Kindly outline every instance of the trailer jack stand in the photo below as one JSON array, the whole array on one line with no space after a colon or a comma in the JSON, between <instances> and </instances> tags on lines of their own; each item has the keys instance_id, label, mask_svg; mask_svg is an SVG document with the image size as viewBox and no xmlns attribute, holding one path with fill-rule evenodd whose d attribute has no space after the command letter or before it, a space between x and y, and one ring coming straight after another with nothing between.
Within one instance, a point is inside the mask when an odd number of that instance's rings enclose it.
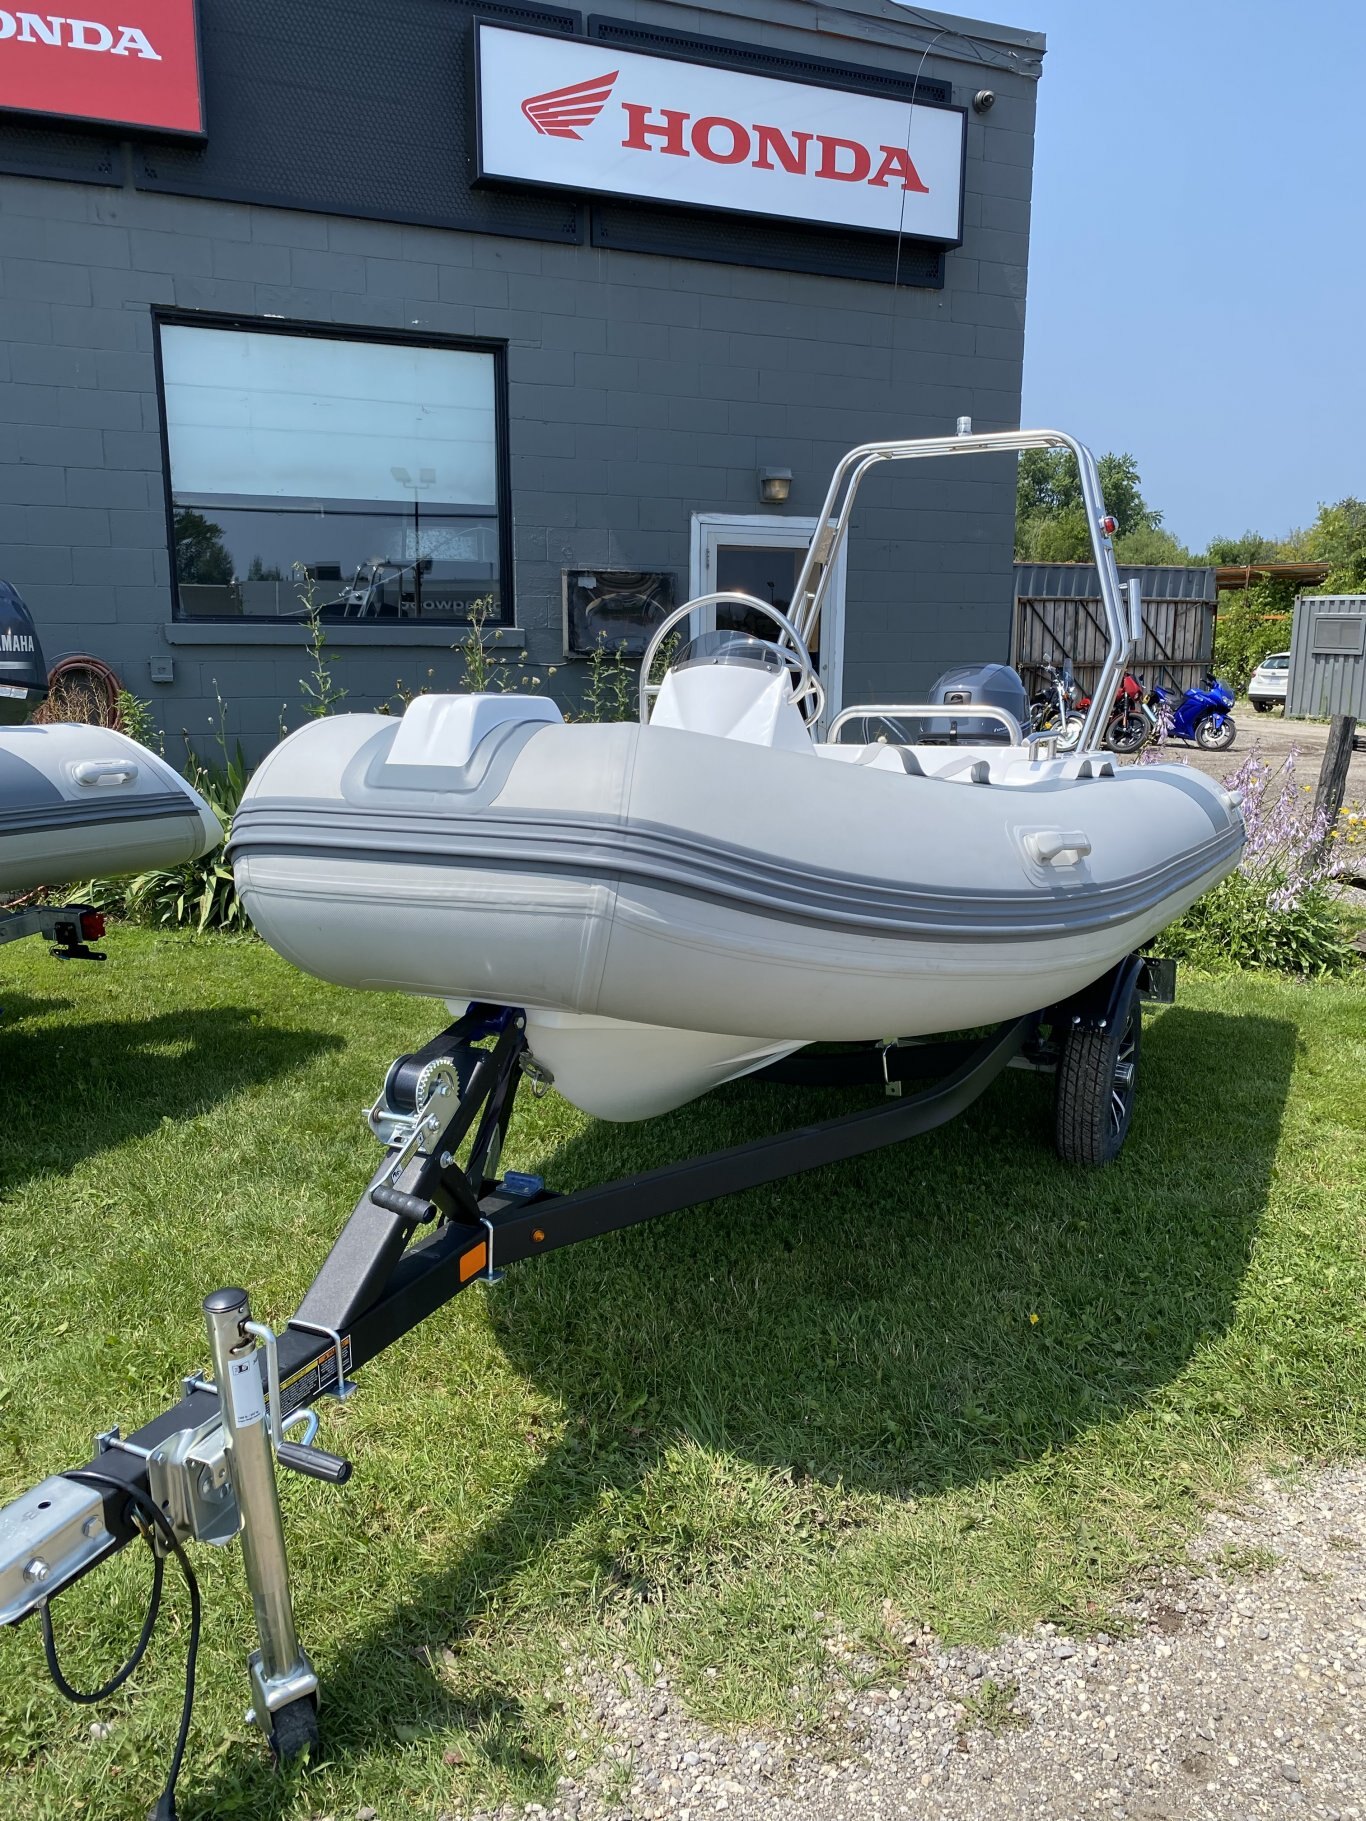
<instances>
[{"instance_id":1,"label":"trailer jack stand","mask_svg":"<svg viewBox=\"0 0 1366 1821\"><path fill-rule=\"evenodd\" d=\"M281 1421L278 1393L268 1419L256 1343L258 1325L251 1320L247 1291L226 1287L205 1298L204 1310L219 1400L228 1475L238 1508L244 1563L261 1647L248 1660L253 1703L247 1717L260 1728L277 1760L284 1761L318 1745L317 1677L298 1640L292 1604L284 1532L276 1482L272 1427Z\"/></svg>"}]
</instances>

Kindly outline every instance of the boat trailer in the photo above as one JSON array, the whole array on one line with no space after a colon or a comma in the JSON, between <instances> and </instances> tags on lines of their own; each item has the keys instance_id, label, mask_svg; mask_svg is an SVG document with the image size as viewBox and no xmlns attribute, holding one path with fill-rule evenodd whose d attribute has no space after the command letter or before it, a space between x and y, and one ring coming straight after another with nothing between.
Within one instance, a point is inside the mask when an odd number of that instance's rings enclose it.
<instances>
[{"instance_id":1,"label":"boat trailer","mask_svg":"<svg viewBox=\"0 0 1366 1821\"><path fill-rule=\"evenodd\" d=\"M87 1464L53 1475L0 1511L0 1625L39 1615L49 1672L67 1698L89 1703L115 1691L139 1664L155 1628L166 1555L174 1554L188 1585L191 1613L182 1718L155 1821L174 1821L174 1792L191 1720L201 1605L186 1543L228 1544L240 1534L259 1641L248 1663L253 1722L281 1763L317 1748L319 1680L296 1632L276 1471L281 1467L339 1486L351 1477L351 1462L315 1446L318 1400L351 1396L357 1371L472 1284L495 1282L512 1263L926 1133L966 1110L1008 1065L1055 1075L1056 1145L1065 1162L1109 1162L1124 1142L1133 1108L1142 1001L1172 1002L1176 964L1134 954L1067 1002L964 1039L892 1041L801 1051L751 1078L805 1087L883 1086L886 1096L870 1107L572 1193L553 1194L538 1176L497 1170L519 1087L541 1095L550 1084L528 1051L521 1011L476 1003L430 1043L393 1063L366 1120L386 1153L295 1314L278 1333L254 1318L246 1289L218 1288L203 1303L213 1375L186 1377L179 1401L127 1437L110 1427ZM154 1579L147 1618L132 1656L100 1691L78 1692L61 1673L52 1623L53 1597L140 1536L154 1550Z\"/></svg>"},{"instance_id":2,"label":"boat trailer","mask_svg":"<svg viewBox=\"0 0 1366 1821\"><path fill-rule=\"evenodd\" d=\"M30 904L0 908L0 946L12 941L38 936L48 941L53 958L98 961L106 959L103 952L92 949L89 944L105 935L105 916L91 906L77 903L58 906Z\"/></svg>"}]
</instances>

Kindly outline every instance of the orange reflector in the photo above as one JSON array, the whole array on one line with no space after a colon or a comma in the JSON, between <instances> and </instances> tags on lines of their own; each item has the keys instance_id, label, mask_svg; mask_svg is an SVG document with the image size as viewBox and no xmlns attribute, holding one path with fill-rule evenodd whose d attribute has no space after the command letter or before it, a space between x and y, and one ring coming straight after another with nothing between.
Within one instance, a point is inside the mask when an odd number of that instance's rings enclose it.
<instances>
[{"instance_id":1,"label":"orange reflector","mask_svg":"<svg viewBox=\"0 0 1366 1821\"><path fill-rule=\"evenodd\" d=\"M533 1230L532 1237L534 1242L540 1243L545 1240L545 1232L538 1228Z\"/></svg>"},{"instance_id":2,"label":"orange reflector","mask_svg":"<svg viewBox=\"0 0 1366 1821\"><path fill-rule=\"evenodd\" d=\"M487 1257L486 1242L482 1242L461 1255L459 1261L459 1277L462 1284L485 1270Z\"/></svg>"}]
</instances>

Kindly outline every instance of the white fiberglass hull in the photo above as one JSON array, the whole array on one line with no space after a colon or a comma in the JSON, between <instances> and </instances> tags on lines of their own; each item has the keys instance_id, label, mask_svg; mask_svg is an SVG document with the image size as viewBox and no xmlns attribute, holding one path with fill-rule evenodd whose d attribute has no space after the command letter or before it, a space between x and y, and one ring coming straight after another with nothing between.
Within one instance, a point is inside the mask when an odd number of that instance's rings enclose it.
<instances>
[{"instance_id":1,"label":"white fiberglass hull","mask_svg":"<svg viewBox=\"0 0 1366 1821\"><path fill-rule=\"evenodd\" d=\"M212 809L164 760L122 734L106 728L76 724L54 723L0 728L0 892L12 893L181 864L208 852L222 840L222 830Z\"/></svg>"},{"instance_id":2,"label":"white fiberglass hull","mask_svg":"<svg viewBox=\"0 0 1366 1821\"><path fill-rule=\"evenodd\" d=\"M526 1007L530 1048L569 1100L605 1118L638 1119L674 1106L805 1043L917 1036L987 1024L1039 1009L1083 987L1160 929L1236 863L1244 833L1233 798L1184 767L1113 768L1090 758L1031 762L1020 749L835 749L750 744L665 726L577 725L506 717L472 740L470 698L427 698L400 723L381 717L342 716L300 729L257 770L234 826L232 852L240 891L262 936L299 967L345 985Z\"/></svg>"}]
</instances>

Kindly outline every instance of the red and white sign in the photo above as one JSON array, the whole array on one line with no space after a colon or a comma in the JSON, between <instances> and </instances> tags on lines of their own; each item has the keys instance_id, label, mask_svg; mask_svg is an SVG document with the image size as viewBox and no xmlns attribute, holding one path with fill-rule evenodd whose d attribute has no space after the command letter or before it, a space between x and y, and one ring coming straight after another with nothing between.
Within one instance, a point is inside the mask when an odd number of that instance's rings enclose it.
<instances>
[{"instance_id":1,"label":"red and white sign","mask_svg":"<svg viewBox=\"0 0 1366 1821\"><path fill-rule=\"evenodd\" d=\"M480 23L478 29L479 177L821 223L957 244L960 238L966 112L956 108L899 101Z\"/></svg>"},{"instance_id":2,"label":"red and white sign","mask_svg":"<svg viewBox=\"0 0 1366 1821\"><path fill-rule=\"evenodd\" d=\"M74 0L70 12L25 11L8 0L0 8L0 108L115 125L202 136L204 127L195 0Z\"/></svg>"}]
</instances>

